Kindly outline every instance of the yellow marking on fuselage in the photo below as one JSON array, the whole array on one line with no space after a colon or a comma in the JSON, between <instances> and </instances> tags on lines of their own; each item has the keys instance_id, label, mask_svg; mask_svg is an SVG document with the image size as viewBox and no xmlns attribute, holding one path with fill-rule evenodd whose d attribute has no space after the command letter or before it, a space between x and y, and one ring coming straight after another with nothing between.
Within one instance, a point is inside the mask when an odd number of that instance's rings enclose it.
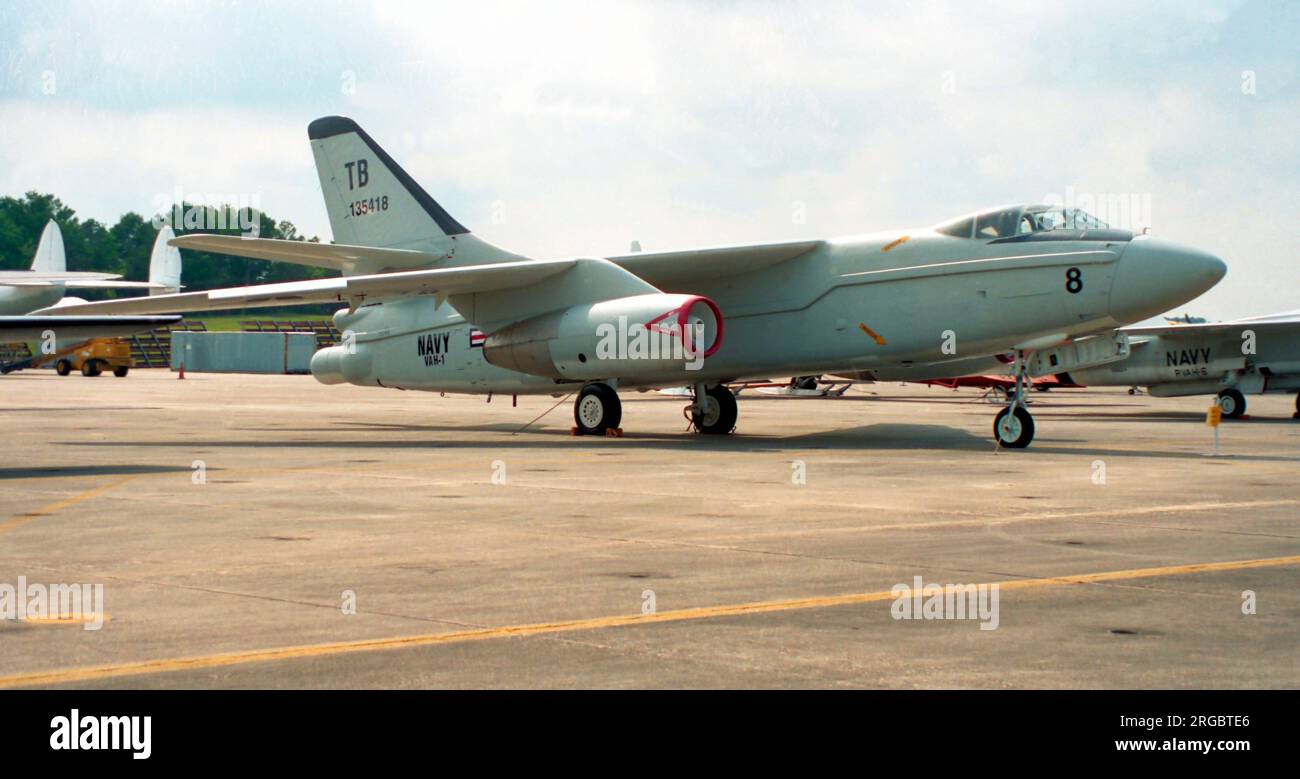
<instances>
[{"instance_id":1,"label":"yellow marking on fuselage","mask_svg":"<svg viewBox=\"0 0 1300 779\"><path fill-rule=\"evenodd\" d=\"M881 250L883 252L887 252L909 240L909 236L904 235L883 246Z\"/></svg>"},{"instance_id":2,"label":"yellow marking on fuselage","mask_svg":"<svg viewBox=\"0 0 1300 779\"><path fill-rule=\"evenodd\" d=\"M880 335L870 328L864 323L859 323L859 329L867 335L872 338L875 343L880 346L886 345L886 340Z\"/></svg>"}]
</instances>

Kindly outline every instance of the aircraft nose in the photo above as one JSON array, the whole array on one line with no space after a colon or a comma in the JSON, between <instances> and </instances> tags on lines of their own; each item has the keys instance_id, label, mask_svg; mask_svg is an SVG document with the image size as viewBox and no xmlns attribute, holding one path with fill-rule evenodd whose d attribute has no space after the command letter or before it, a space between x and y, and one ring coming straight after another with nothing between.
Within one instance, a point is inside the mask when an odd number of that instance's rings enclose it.
<instances>
[{"instance_id":1,"label":"aircraft nose","mask_svg":"<svg viewBox=\"0 0 1300 779\"><path fill-rule=\"evenodd\" d=\"M1228 268L1224 261L1210 253L1151 236L1136 236L1121 256L1112 288L1110 308L1112 317L1123 324L1134 323L1177 307L1195 298L1211 288L1223 278Z\"/></svg>"}]
</instances>

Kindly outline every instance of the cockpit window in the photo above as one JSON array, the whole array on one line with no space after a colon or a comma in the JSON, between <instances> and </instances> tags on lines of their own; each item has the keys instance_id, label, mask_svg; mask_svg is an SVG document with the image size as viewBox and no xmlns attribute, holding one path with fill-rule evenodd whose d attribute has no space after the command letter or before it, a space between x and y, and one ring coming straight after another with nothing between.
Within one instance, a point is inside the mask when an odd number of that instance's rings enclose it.
<instances>
[{"instance_id":1,"label":"cockpit window","mask_svg":"<svg viewBox=\"0 0 1300 779\"><path fill-rule=\"evenodd\" d=\"M1017 226L1020 220L1021 209L1015 208L992 212L988 212L976 216L975 237L981 239L992 239L1012 236L1017 233Z\"/></svg>"},{"instance_id":2,"label":"cockpit window","mask_svg":"<svg viewBox=\"0 0 1300 779\"><path fill-rule=\"evenodd\" d=\"M971 238L974 224L974 217L962 217L936 226L935 231L958 238Z\"/></svg>"},{"instance_id":3,"label":"cockpit window","mask_svg":"<svg viewBox=\"0 0 1300 779\"><path fill-rule=\"evenodd\" d=\"M1057 206L1038 205L1023 207L1017 206L985 212L974 216L961 217L941 224L934 228L937 232L955 237L988 240L1061 229L1068 230L1090 230L1107 229L1107 224L1082 210Z\"/></svg>"},{"instance_id":4,"label":"cockpit window","mask_svg":"<svg viewBox=\"0 0 1300 779\"><path fill-rule=\"evenodd\" d=\"M1107 229L1108 225L1090 214L1080 209L1051 206L1033 206L1025 209L1025 216L1035 222L1036 226L1032 232L1057 229L1086 230Z\"/></svg>"}]
</instances>

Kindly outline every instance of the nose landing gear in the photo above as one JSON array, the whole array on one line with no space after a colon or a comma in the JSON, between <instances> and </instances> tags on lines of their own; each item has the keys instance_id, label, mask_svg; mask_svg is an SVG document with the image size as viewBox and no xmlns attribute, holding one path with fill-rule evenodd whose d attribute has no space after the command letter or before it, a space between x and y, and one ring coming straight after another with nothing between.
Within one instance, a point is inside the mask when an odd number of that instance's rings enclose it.
<instances>
[{"instance_id":1,"label":"nose landing gear","mask_svg":"<svg viewBox=\"0 0 1300 779\"><path fill-rule=\"evenodd\" d=\"M1012 404L998 412L994 421L994 435L1001 447L1010 448L1026 448L1033 439L1035 429L1033 419L1027 410L1022 406Z\"/></svg>"},{"instance_id":2,"label":"nose landing gear","mask_svg":"<svg viewBox=\"0 0 1300 779\"><path fill-rule=\"evenodd\" d=\"M1023 351L1017 351L1014 360L1016 385L1014 392L1010 394L1008 405L996 415L993 426L994 436L1000 447L1011 448L1026 448L1033 439L1035 430L1033 418L1025 406L1024 390L1028 383L1028 364Z\"/></svg>"}]
</instances>

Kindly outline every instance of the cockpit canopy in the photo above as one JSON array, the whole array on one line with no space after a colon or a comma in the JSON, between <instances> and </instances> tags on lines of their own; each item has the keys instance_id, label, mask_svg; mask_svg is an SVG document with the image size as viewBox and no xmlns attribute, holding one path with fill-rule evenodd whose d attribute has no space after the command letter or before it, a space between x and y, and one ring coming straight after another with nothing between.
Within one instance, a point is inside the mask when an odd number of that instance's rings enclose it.
<instances>
[{"instance_id":1,"label":"cockpit canopy","mask_svg":"<svg viewBox=\"0 0 1300 779\"><path fill-rule=\"evenodd\" d=\"M1007 238L1055 230L1106 230L1108 225L1083 210L1056 205L1017 205L993 209L971 215L963 216L934 226L936 232L960 238L973 238L983 240Z\"/></svg>"}]
</instances>

